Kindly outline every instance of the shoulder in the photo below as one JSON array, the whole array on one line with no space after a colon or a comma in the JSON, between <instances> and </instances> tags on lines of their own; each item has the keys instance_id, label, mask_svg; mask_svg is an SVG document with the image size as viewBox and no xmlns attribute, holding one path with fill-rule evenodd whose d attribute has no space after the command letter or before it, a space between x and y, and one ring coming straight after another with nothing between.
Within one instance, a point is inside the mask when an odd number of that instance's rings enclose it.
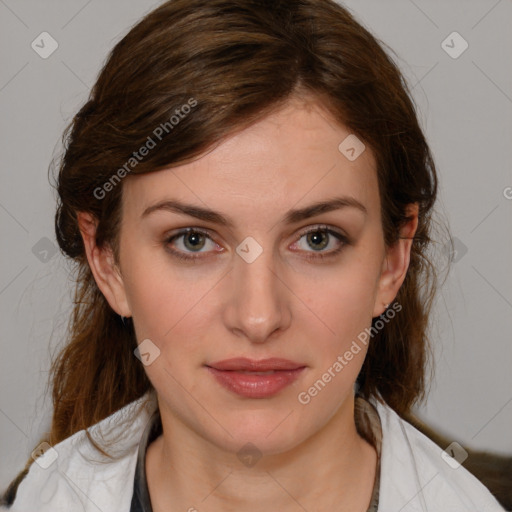
<instances>
[{"instance_id":1,"label":"shoulder","mask_svg":"<svg viewBox=\"0 0 512 512\"><path fill-rule=\"evenodd\" d=\"M40 512L65 512L101 510L105 512L117 510L129 510L133 489L133 481L139 442L145 427L156 407L156 401L153 393L148 392L141 398L127 405L107 418L88 429L92 439L112 457L103 456L91 443L85 430L80 431L49 449L32 464L28 473L19 486L16 498L8 512L26 512L36 510Z\"/></svg>"},{"instance_id":2,"label":"shoulder","mask_svg":"<svg viewBox=\"0 0 512 512\"><path fill-rule=\"evenodd\" d=\"M434 510L449 510L453 512L500 512L504 510L486 487L454 459L444 454L442 449L413 426L404 420L392 409L375 400L371 400L378 412L382 427L381 478L379 512L424 512Z\"/></svg>"}]
</instances>

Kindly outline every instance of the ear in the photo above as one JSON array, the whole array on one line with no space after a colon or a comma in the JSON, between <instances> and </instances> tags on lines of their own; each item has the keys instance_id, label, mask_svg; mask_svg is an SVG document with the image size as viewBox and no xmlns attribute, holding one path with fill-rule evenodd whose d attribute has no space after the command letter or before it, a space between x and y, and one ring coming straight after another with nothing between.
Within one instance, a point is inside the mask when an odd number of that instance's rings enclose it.
<instances>
[{"instance_id":1,"label":"ear","mask_svg":"<svg viewBox=\"0 0 512 512\"><path fill-rule=\"evenodd\" d=\"M99 248L96 244L96 235L97 221L95 217L90 214L83 212L79 212L77 216L79 228L81 233L84 244L88 262L96 282L99 288L114 311L118 314L125 317L130 317L131 313L126 296L123 280L119 270L115 262L113 253L110 247Z\"/></svg>"},{"instance_id":2,"label":"ear","mask_svg":"<svg viewBox=\"0 0 512 512\"><path fill-rule=\"evenodd\" d=\"M380 316L386 309L388 304L394 300L405 278L410 262L410 255L413 238L416 232L418 224L418 203L408 205L406 209L406 214L409 219L401 228L398 240L391 246L386 248L386 255L384 259L374 308L373 317Z\"/></svg>"}]
</instances>

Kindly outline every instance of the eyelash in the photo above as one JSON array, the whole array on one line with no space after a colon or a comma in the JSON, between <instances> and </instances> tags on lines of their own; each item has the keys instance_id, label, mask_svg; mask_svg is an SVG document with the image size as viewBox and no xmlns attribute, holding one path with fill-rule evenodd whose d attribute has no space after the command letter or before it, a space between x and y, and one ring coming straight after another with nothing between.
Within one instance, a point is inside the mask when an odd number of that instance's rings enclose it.
<instances>
[{"instance_id":1,"label":"eyelash","mask_svg":"<svg viewBox=\"0 0 512 512\"><path fill-rule=\"evenodd\" d=\"M326 258L331 258L337 256L343 250L345 246L350 244L349 239L344 235L332 229L325 225L318 225L311 229L301 232L295 243L299 241L304 236L310 233L326 233L335 237L341 242L341 245L336 249L326 253L311 253L307 256L304 257L309 260L322 260ZM204 229L191 227L180 231L177 233L165 239L164 244L173 257L177 257L178 259L195 262L198 260L203 258L205 256L189 256L182 252L173 250L168 247L173 241L190 233L196 233L201 234L213 241L208 231L202 230Z\"/></svg>"}]
</instances>

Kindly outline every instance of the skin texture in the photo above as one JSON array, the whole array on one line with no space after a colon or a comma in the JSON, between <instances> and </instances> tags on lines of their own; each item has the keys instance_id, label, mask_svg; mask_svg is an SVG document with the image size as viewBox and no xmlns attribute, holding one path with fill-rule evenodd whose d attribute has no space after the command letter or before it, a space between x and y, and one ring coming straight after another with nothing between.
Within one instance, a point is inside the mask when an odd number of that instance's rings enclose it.
<instances>
[{"instance_id":1,"label":"skin texture","mask_svg":"<svg viewBox=\"0 0 512 512\"><path fill-rule=\"evenodd\" d=\"M335 510L365 511L371 497L376 465L376 451L358 435L354 421L354 384L367 352L364 348L305 406L296 398L322 376L395 297L408 268L411 240L417 226L417 209L411 205L412 220L402 229L400 240L392 247L384 246L375 160L369 146L355 161L349 161L337 148L351 132L337 123L317 102L292 99L275 113L230 137L193 163L124 179L119 266L114 261L111 252L94 245L95 222L87 213L78 215L89 262L99 287L117 314L133 318L138 342L148 338L160 349L160 355L145 369L158 394L164 434L149 446L145 462L153 511L168 510L301 510ZM298 380L271 398L243 398L218 385L204 364L239 356L255 359L283 357L307 366ZM162 209L142 217L145 208L170 198L220 212L234 223L228 227ZM290 224L282 222L286 212L340 196L356 199L367 212L349 206ZM235 249L250 235L264 251L250 264L240 257ZM245 467L236 454L249 441L263 456L253 467ZM211 239L201 236L194 247L189 235L165 241L187 226L207 230ZM303 232L323 225L349 238L345 244L329 233L311 240ZM171 255L170 249L200 258L191 263ZM308 256L331 253L342 246L339 255L309 260Z\"/></svg>"}]
</instances>

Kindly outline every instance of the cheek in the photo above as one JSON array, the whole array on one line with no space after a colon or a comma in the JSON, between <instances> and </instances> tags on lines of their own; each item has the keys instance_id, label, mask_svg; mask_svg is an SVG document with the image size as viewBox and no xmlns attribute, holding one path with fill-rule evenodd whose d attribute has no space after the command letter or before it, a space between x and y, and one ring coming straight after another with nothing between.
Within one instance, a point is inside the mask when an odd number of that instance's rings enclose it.
<instances>
[{"instance_id":1,"label":"cheek","mask_svg":"<svg viewBox=\"0 0 512 512\"><path fill-rule=\"evenodd\" d=\"M309 284L308 304L311 310L318 314L322 322L310 322L311 314L304 316L302 330L308 333L307 337L315 341L315 352L312 372L299 398L301 404L314 402L313 408L321 415L323 410L331 410L351 389L364 362L370 340L368 331L371 326L372 316L380 271L380 264L377 258L367 251L362 254L358 251L336 270L317 280L317 286L313 287L313 280ZM325 335L319 335L320 329ZM379 253L375 249L373 254Z\"/></svg>"},{"instance_id":2,"label":"cheek","mask_svg":"<svg viewBox=\"0 0 512 512\"><path fill-rule=\"evenodd\" d=\"M342 270L334 277L318 288L317 293L310 295L311 310L318 312L322 323L312 322L304 316L303 332L308 332L307 338L314 340L315 348L313 354L311 373L304 386L298 391L297 398L300 404L308 404L308 411L319 418L324 418L329 411L333 412L338 404L351 392L354 383L364 362L370 339L367 332L371 324L376 285L376 271L366 267L367 272L356 271L355 266ZM327 334L319 336L319 329Z\"/></svg>"},{"instance_id":3,"label":"cheek","mask_svg":"<svg viewBox=\"0 0 512 512\"><path fill-rule=\"evenodd\" d=\"M187 343L172 344L173 350L192 351L196 345L194 339L198 333L206 332L215 325L216 307L227 300L236 300L236 293L225 289L226 284L218 281L223 272L207 267L183 267L173 261L163 248L140 247L136 253L128 250L135 244L126 244L124 266L126 295L132 311L138 341L147 338L154 340L162 349L170 344L171 340L186 336ZM289 298L289 304L282 305L295 311L292 329L308 332L311 339L323 339L325 351L341 350L351 342L371 321L380 268L377 256L379 248L362 239L357 248L353 248L339 264L327 266L302 266L299 270L282 276L293 292Z\"/></svg>"},{"instance_id":4,"label":"cheek","mask_svg":"<svg viewBox=\"0 0 512 512\"><path fill-rule=\"evenodd\" d=\"M197 352L199 334L207 332L211 325L211 318L214 313L211 302L218 277L212 274L200 276L198 271L183 272L178 265L170 263L167 254L159 255L149 251L146 255L142 252L137 255L137 259L126 259L125 272L129 279L125 279L125 289L132 313L137 338L139 342L147 338L151 339L160 349L163 355L171 352L183 360L187 353Z\"/></svg>"},{"instance_id":5,"label":"cheek","mask_svg":"<svg viewBox=\"0 0 512 512\"><path fill-rule=\"evenodd\" d=\"M146 273L145 278L133 282L127 291L138 336L152 337L163 341L171 336L173 332L180 329L182 324L187 322L190 316L194 314L194 306L198 304L203 294L202 287L198 285L192 286L182 286L179 279L169 281L160 275L155 279Z\"/></svg>"},{"instance_id":6,"label":"cheek","mask_svg":"<svg viewBox=\"0 0 512 512\"><path fill-rule=\"evenodd\" d=\"M342 265L327 272L317 273L306 279L302 276L301 281L302 292L297 294L306 298L305 302L323 321L326 328L325 332L330 334L338 343L346 342L370 324L374 307L380 272L380 265L373 259L369 258L361 259L355 256L351 261L347 261L346 265Z\"/></svg>"}]
</instances>

